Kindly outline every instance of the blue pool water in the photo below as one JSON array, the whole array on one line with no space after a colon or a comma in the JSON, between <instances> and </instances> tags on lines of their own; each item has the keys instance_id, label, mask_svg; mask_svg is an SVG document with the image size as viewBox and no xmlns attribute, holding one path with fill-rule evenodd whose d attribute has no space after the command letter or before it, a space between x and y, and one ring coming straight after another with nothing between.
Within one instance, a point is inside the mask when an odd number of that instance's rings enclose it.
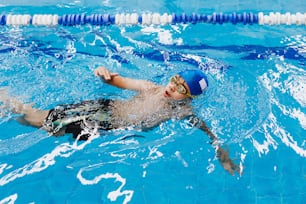
<instances>
[{"instance_id":1,"label":"blue pool water","mask_svg":"<svg viewBox=\"0 0 306 204\"><path fill-rule=\"evenodd\" d=\"M232 176L225 171L219 163L207 136L199 130L190 128L185 121L168 121L147 132L132 130L117 131L94 135L90 142L75 142L69 134L62 137L51 137L44 131L19 124L16 120L18 116L1 107L0 116L0 203L202 203L306 203L306 175L305 171L306 143L306 45L305 26L212 25L208 24L191 25L141 26L119 26L97 27L92 26L72 27L0 27L0 87L9 87L9 93L26 103L34 103L37 108L48 109L60 104L104 97L124 99L133 96L132 92L111 87L103 83L93 75L93 70L100 64L126 76L145 79L166 85L170 76L187 67L203 69L207 74L211 85L205 94L194 100L193 105L198 114L218 136L234 161L242 167L242 174ZM189 12L208 13L212 12L253 11L305 12L305 1L282 2L266 1L233 1L229 3L217 0L212 3L197 0L175 2L158 0L144 3L140 1L62 1L57 3L45 0L35 6L29 1L4 1L0 5L0 13L24 14L47 13L57 14L86 12L90 13L153 12ZM122 138L133 135L140 135L145 137L136 137Z\"/></svg>"}]
</instances>

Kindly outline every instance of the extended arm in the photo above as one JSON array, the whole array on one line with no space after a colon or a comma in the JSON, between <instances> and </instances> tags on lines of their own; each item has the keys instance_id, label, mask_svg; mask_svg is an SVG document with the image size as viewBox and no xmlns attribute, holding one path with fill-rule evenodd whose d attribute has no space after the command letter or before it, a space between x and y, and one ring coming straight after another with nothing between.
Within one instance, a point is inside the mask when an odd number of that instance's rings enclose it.
<instances>
[{"instance_id":1,"label":"extended arm","mask_svg":"<svg viewBox=\"0 0 306 204\"><path fill-rule=\"evenodd\" d=\"M190 122L197 127L202 130L208 135L211 140L211 142L214 146L216 148L217 156L217 157L224 168L226 170L232 175L236 172L240 173L240 167L233 163L233 162L229 157L229 152L224 150L220 145L218 142L218 138L217 137L208 127L205 122L202 121L195 116L193 116L190 118Z\"/></svg>"},{"instance_id":2,"label":"extended arm","mask_svg":"<svg viewBox=\"0 0 306 204\"><path fill-rule=\"evenodd\" d=\"M156 85L148 81L143 80L133 79L125 77L120 76L118 73L113 73L111 72L107 69L103 67L98 67L94 72L95 75L101 77L105 82L109 84L120 88L133 90L138 91L146 90L147 89L151 88Z\"/></svg>"}]
</instances>

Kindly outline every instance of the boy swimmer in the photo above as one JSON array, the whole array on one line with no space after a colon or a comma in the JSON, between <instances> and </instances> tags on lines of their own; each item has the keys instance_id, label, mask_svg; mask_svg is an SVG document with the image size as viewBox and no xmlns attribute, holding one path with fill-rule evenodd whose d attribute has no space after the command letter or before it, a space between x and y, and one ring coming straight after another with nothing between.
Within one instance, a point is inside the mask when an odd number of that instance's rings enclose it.
<instances>
[{"instance_id":1,"label":"boy swimmer","mask_svg":"<svg viewBox=\"0 0 306 204\"><path fill-rule=\"evenodd\" d=\"M88 140L89 134L84 133L83 129L98 128L104 130L116 129L130 127L142 129L146 129L151 128L163 122L172 118L181 119L189 117L190 121L193 125L206 132L214 144L216 144L217 156L220 162L227 171L233 175L235 172L239 172L239 167L235 165L229 157L228 152L224 151L218 143L218 139L210 130L204 122L200 120L194 115L190 103L192 98L203 93L208 86L208 81L206 76L201 70L189 70L183 71L172 77L166 86L160 86L148 81L128 78L121 76L117 73L114 73L103 67L98 67L94 72L94 74L108 84L124 89L134 90L139 93L137 95L128 100L116 100L104 99L93 101L87 101L77 104L70 104L58 106L50 110L39 110L27 104L23 104L19 101L3 94L0 99L4 104L9 104L12 110L17 113L23 114L22 121L27 124L38 128L42 128L46 130L52 135L58 136L67 133L72 133L74 138L81 140Z\"/></svg>"}]
</instances>

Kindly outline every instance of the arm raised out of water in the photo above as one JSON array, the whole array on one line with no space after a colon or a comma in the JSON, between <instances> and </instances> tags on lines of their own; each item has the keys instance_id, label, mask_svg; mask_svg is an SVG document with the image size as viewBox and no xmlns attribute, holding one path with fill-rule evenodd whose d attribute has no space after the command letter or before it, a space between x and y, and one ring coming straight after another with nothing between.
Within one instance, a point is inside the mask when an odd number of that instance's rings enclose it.
<instances>
[{"instance_id":1,"label":"arm raised out of water","mask_svg":"<svg viewBox=\"0 0 306 204\"><path fill-rule=\"evenodd\" d=\"M109 84L123 89L127 89L137 91L142 91L151 88L156 85L151 82L145 80L141 80L129 78L121 76L117 73L110 72L107 68L100 66L94 72L94 74L104 80L104 82L108 83Z\"/></svg>"},{"instance_id":2,"label":"arm raised out of water","mask_svg":"<svg viewBox=\"0 0 306 204\"><path fill-rule=\"evenodd\" d=\"M227 171L232 175L236 174L234 172L241 173L239 166L235 164L234 163L230 157L229 159L229 152L223 149L220 144L218 138L209 128L204 121L202 121L198 118L196 116L192 116L191 118L190 116L190 123L194 125L206 133L211 140L211 144L215 147L216 151L216 155L219 161L226 171Z\"/></svg>"}]
</instances>

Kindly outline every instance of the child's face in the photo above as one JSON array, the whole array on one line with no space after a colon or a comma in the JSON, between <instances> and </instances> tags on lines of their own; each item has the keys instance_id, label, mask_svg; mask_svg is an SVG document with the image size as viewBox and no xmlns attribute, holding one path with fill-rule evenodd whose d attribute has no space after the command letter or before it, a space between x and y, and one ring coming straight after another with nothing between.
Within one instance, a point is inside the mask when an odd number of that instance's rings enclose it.
<instances>
[{"instance_id":1,"label":"child's face","mask_svg":"<svg viewBox=\"0 0 306 204\"><path fill-rule=\"evenodd\" d=\"M191 96L189 88L186 82L178 75L177 75L170 78L170 82L167 85L165 89L164 96L167 97L177 100L181 100Z\"/></svg>"}]
</instances>

